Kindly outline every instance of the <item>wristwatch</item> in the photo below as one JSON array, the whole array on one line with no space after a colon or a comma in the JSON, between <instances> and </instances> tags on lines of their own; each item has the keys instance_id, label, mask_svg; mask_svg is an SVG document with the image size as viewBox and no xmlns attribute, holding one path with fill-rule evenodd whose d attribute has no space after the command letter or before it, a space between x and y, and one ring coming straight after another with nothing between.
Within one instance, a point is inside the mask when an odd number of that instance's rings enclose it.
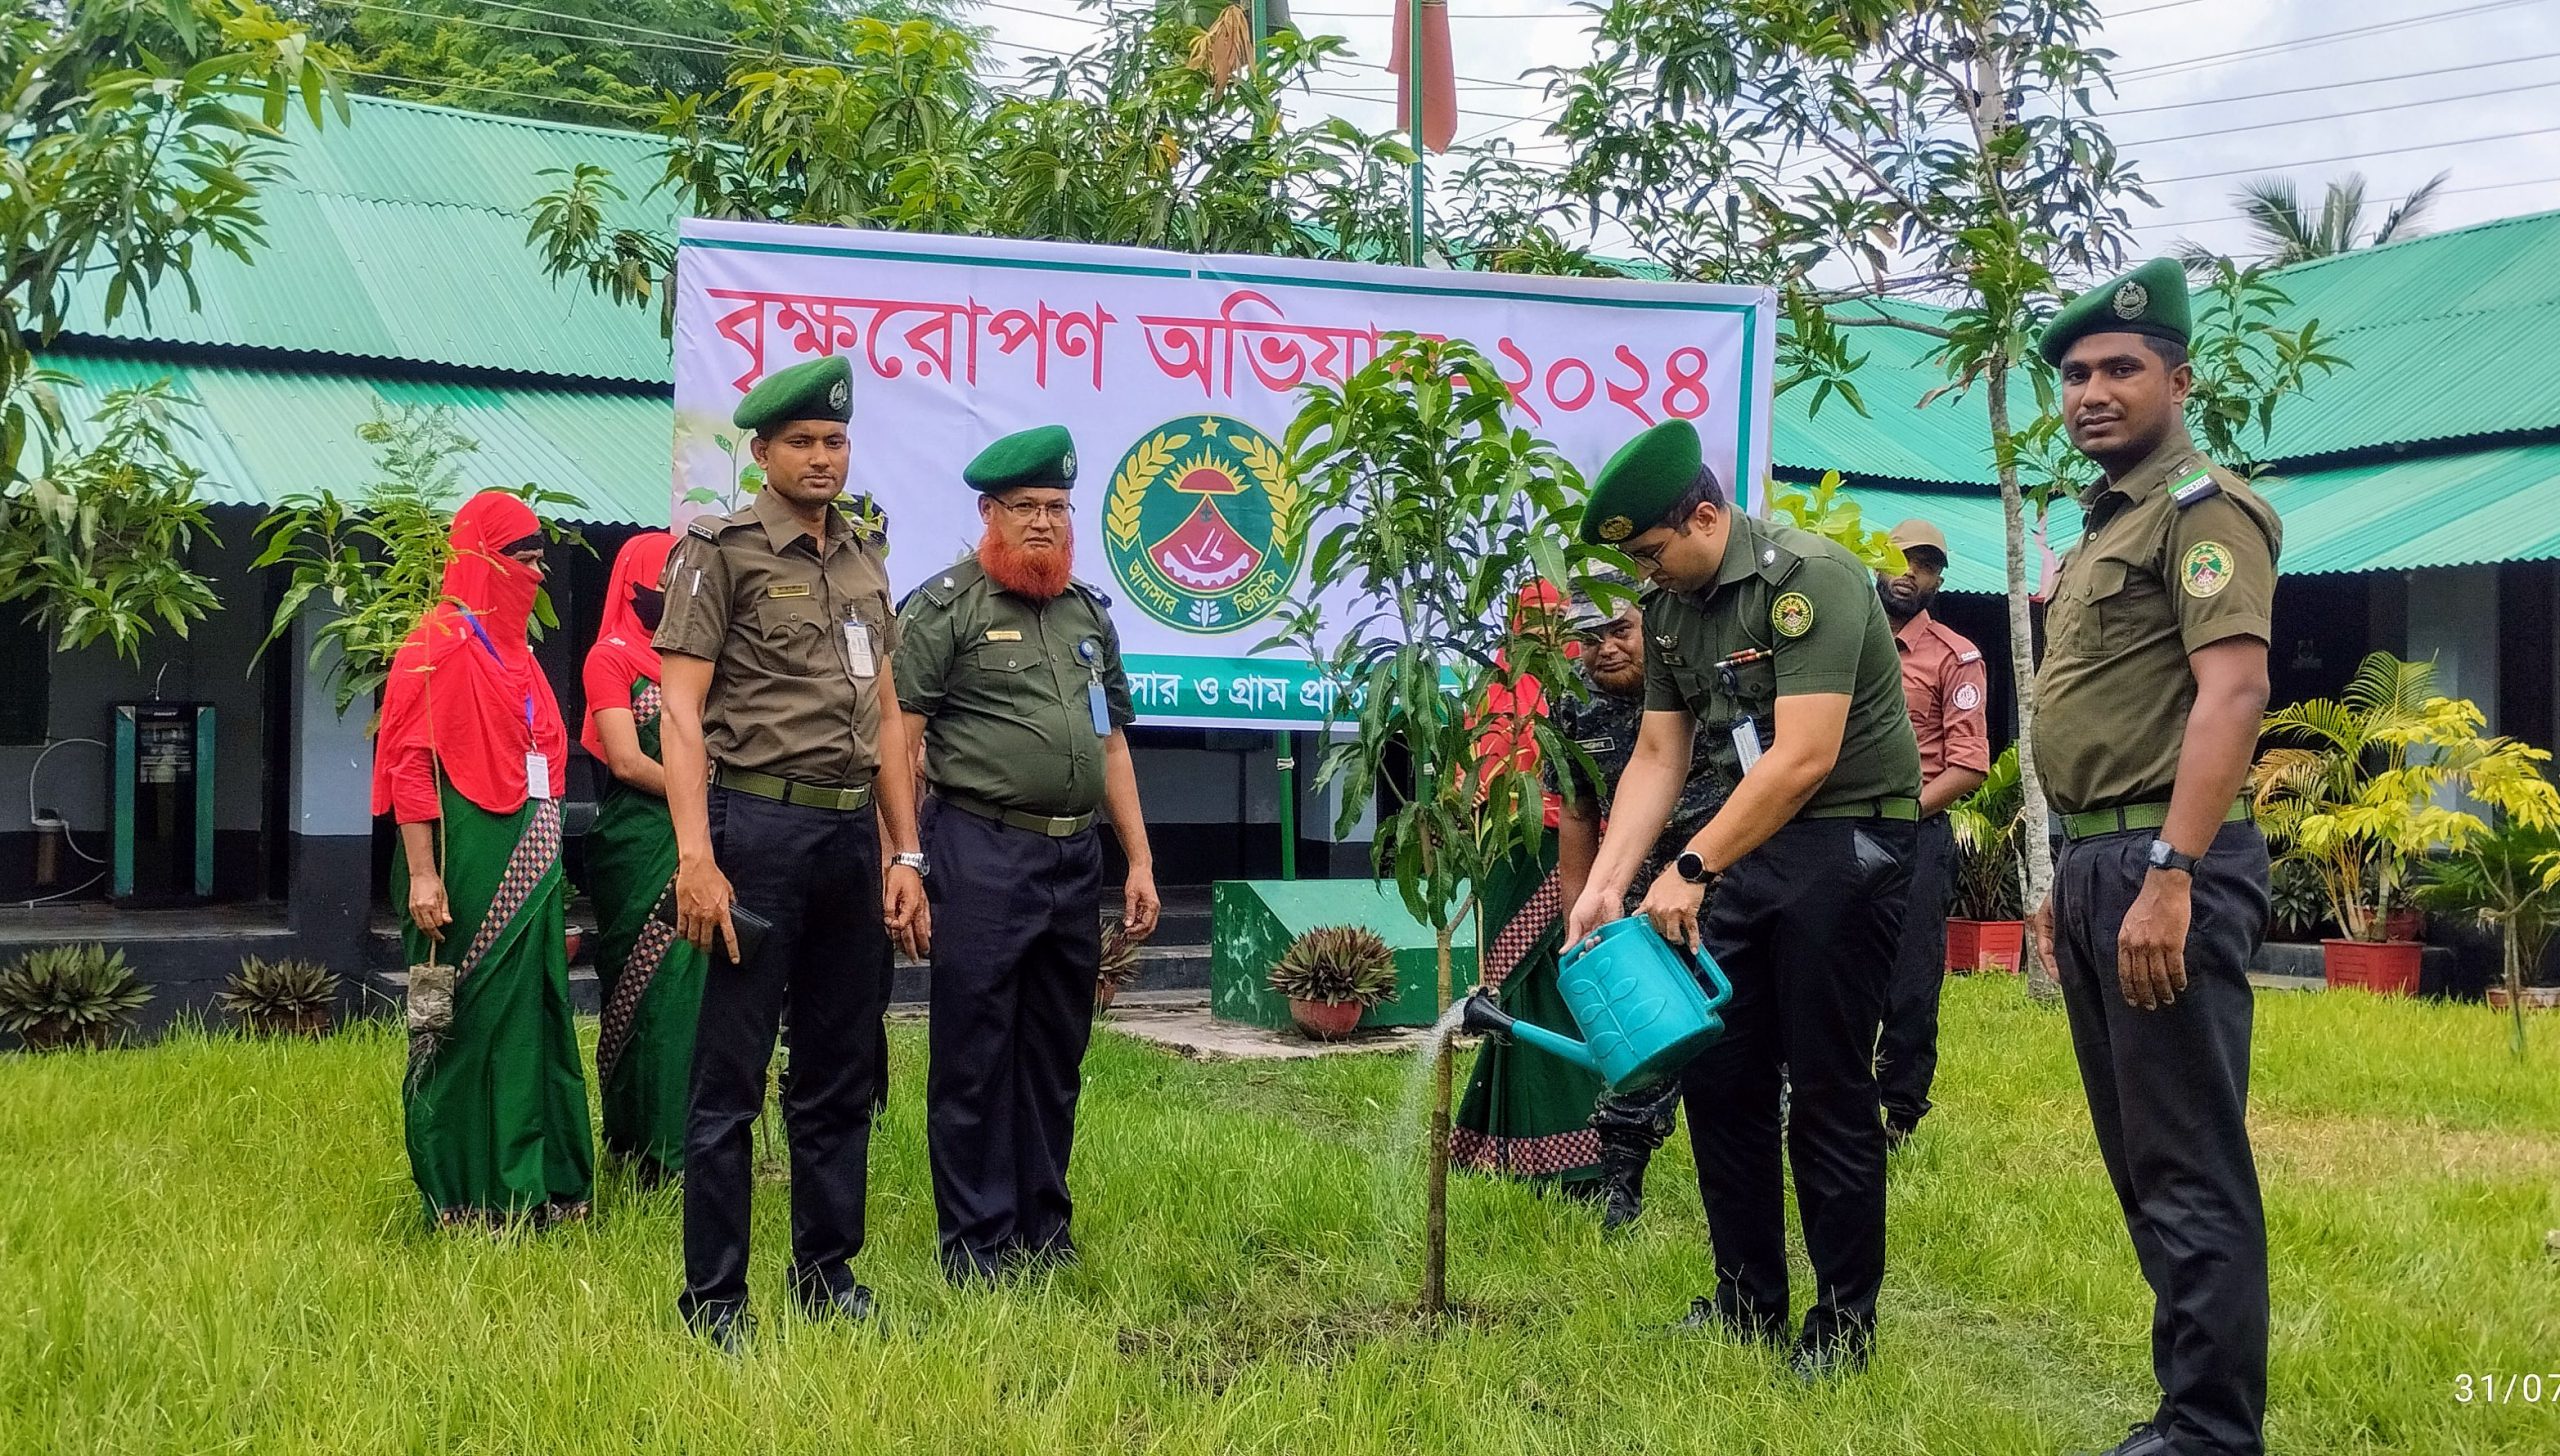
<instances>
[{"instance_id":1,"label":"wristwatch","mask_svg":"<svg viewBox=\"0 0 2560 1456\"><path fill-rule=\"evenodd\" d=\"M926 855L921 852L903 852L892 855L892 867L905 867L914 870L920 879L928 876L929 872Z\"/></svg>"},{"instance_id":2,"label":"wristwatch","mask_svg":"<svg viewBox=\"0 0 2560 1456\"><path fill-rule=\"evenodd\" d=\"M2153 870L2172 869L2192 875L2199 862L2198 857L2180 853L2164 840L2156 838L2149 844L2148 865Z\"/></svg>"},{"instance_id":3,"label":"wristwatch","mask_svg":"<svg viewBox=\"0 0 2560 1456\"><path fill-rule=\"evenodd\" d=\"M1701 856L1693 851L1685 851L1673 862L1677 873L1687 883L1703 886L1711 882L1716 877L1707 867Z\"/></svg>"}]
</instances>

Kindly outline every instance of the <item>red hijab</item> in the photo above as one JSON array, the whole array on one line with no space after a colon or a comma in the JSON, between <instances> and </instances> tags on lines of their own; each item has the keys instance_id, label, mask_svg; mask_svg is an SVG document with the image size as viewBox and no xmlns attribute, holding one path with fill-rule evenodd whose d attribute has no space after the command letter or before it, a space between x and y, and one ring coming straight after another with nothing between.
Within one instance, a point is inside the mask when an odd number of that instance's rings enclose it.
<instances>
[{"instance_id":1,"label":"red hijab","mask_svg":"<svg viewBox=\"0 0 2560 1456\"><path fill-rule=\"evenodd\" d=\"M1476 746L1480 794L1506 763L1523 772L1535 772L1542 758L1533 733L1535 723L1548 717L1551 705L1543 685L1532 675L1523 673L1508 681L1489 684L1482 707L1472 720L1483 727ZM1513 629L1525 630L1542 617L1554 618L1561 614L1563 599L1554 584L1538 579L1520 590L1514 602ZM1559 823L1560 799L1551 791L1544 796L1546 826L1553 829ZM1567 658L1579 658L1579 644L1567 643ZM1497 665L1509 671L1508 654L1497 653Z\"/></svg>"},{"instance_id":2,"label":"red hijab","mask_svg":"<svg viewBox=\"0 0 2560 1456\"><path fill-rule=\"evenodd\" d=\"M660 658L652 643L652 634L637 615L635 598L639 588L658 588L676 538L668 531L645 531L630 538L618 551L607 586L598 637L587 656L584 677L587 699L580 743L600 760L608 757L595 720L599 709L630 709L629 683L637 676L656 683L660 678Z\"/></svg>"},{"instance_id":3,"label":"red hijab","mask_svg":"<svg viewBox=\"0 0 2560 1456\"><path fill-rule=\"evenodd\" d=\"M420 787L429 760L466 800L494 814L512 814L526 802L527 752L547 756L550 795L564 792L566 736L553 691L530 651L527 626L540 586L539 574L504 555L506 547L541 530L538 517L519 497L495 491L477 494L456 513L451 530L452 555L442 576L442 599L413 630L392 663L376 745L372 809L378 814L399 807L403 823L434 816L415 811L434 800L431 777Z\"/></svg>"}]
</instances>

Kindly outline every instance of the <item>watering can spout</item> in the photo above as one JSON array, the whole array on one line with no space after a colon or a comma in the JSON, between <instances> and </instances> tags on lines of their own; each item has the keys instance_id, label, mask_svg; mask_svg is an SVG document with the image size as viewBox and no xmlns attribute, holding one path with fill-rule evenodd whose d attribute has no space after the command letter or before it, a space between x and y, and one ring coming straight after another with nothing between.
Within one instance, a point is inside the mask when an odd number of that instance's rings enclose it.
<instances>
[{"instance_id":1,"label":"watering can spout","mask_svg":"<svg viewBox=\"0 0 2560 1456\"><path fill-rule=\"evenodd\" d=\"M1520 1021L1501 1010L1486 990L1479 988L1466 998L1462 1023L1466 1029L1480 1033L1498 1033L1539 1049L1595 1073L1604 1072L1598 1060L1586 1044L1532 1023Z\"/></svg>"}]
</instances>

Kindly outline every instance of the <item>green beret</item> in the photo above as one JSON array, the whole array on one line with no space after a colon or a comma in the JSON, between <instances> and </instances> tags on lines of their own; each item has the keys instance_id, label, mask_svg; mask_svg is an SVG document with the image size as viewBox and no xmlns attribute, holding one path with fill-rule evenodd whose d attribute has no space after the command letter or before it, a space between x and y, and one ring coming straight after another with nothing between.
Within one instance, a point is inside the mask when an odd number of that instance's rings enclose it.
<instances>
[{"instance_id":1,"label":"green beret","mask_svg":"<svg viewBox=\"0 0 2560 1456\"><path fill-rule=\"evenodd\" d=\"M740 429L763 433L778 425L803 420L849 421L851 412L851 372L849 363L840 355L802 362L764 377L739 401L733 413L733 423Z\"/></svg>"},{"instance_id":2,"label":"green beret","mask_svg":"<svg viewBox=\"0 0 2560 1456\"><path fill-rule=\"evenodd\" d=\"M1617 544L1656 525L1695 484L1703 468L1702 445L1695 426L1686 419L1672 419L1648 429L1620 448L1597 474L1579 532L1586 543Z\"/></svg>"},{"instance_id":3,"label":"green beret","mask_svg":"<svg viewBox=\"0 0 2560 1456\"><path fill-rule=\"evenodd\" d=\"M2039 341L2039 351L2048 364L2057 366L2073 343L2090 334L2121 332L2152 336L2185 345L2191 333L2191 308L2186 273L2174 259L2159 257L2121 277L2091 289L2066 304L2047 325Z\"/></svg>"},{"instance_id":4,"label":"green beret","mask_svg":"<svg viewBox=\"0 0 2560 1456\"><path fill-rule=\"evenodd\" d=\"M1072 435L1064 426L1049 425L1009 434L986 447L964 468L964 482L982 493L995 494L1023 487L1072 489L1078 466Z\"/></svg>"}]
</instances>

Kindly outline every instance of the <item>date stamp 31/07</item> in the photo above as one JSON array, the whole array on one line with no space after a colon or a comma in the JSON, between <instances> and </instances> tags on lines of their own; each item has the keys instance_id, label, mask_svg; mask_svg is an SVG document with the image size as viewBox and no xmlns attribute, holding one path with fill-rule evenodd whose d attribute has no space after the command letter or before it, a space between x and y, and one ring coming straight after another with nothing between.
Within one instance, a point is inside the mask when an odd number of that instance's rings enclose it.
<instances>
[{"instance_id":1,"label":"date stamp 31/07","mask_svg":"<svg viewBox=\"0 0 2560 1456\"><path fill-rule=\"evenodd\" d=\"M2549 1404L2560 1407L2560 1372L2483 1372L2458 1373L2453 1379L2453 1396L2460 1404L2527 1405Z\"/></svg>"}]
</instances>

